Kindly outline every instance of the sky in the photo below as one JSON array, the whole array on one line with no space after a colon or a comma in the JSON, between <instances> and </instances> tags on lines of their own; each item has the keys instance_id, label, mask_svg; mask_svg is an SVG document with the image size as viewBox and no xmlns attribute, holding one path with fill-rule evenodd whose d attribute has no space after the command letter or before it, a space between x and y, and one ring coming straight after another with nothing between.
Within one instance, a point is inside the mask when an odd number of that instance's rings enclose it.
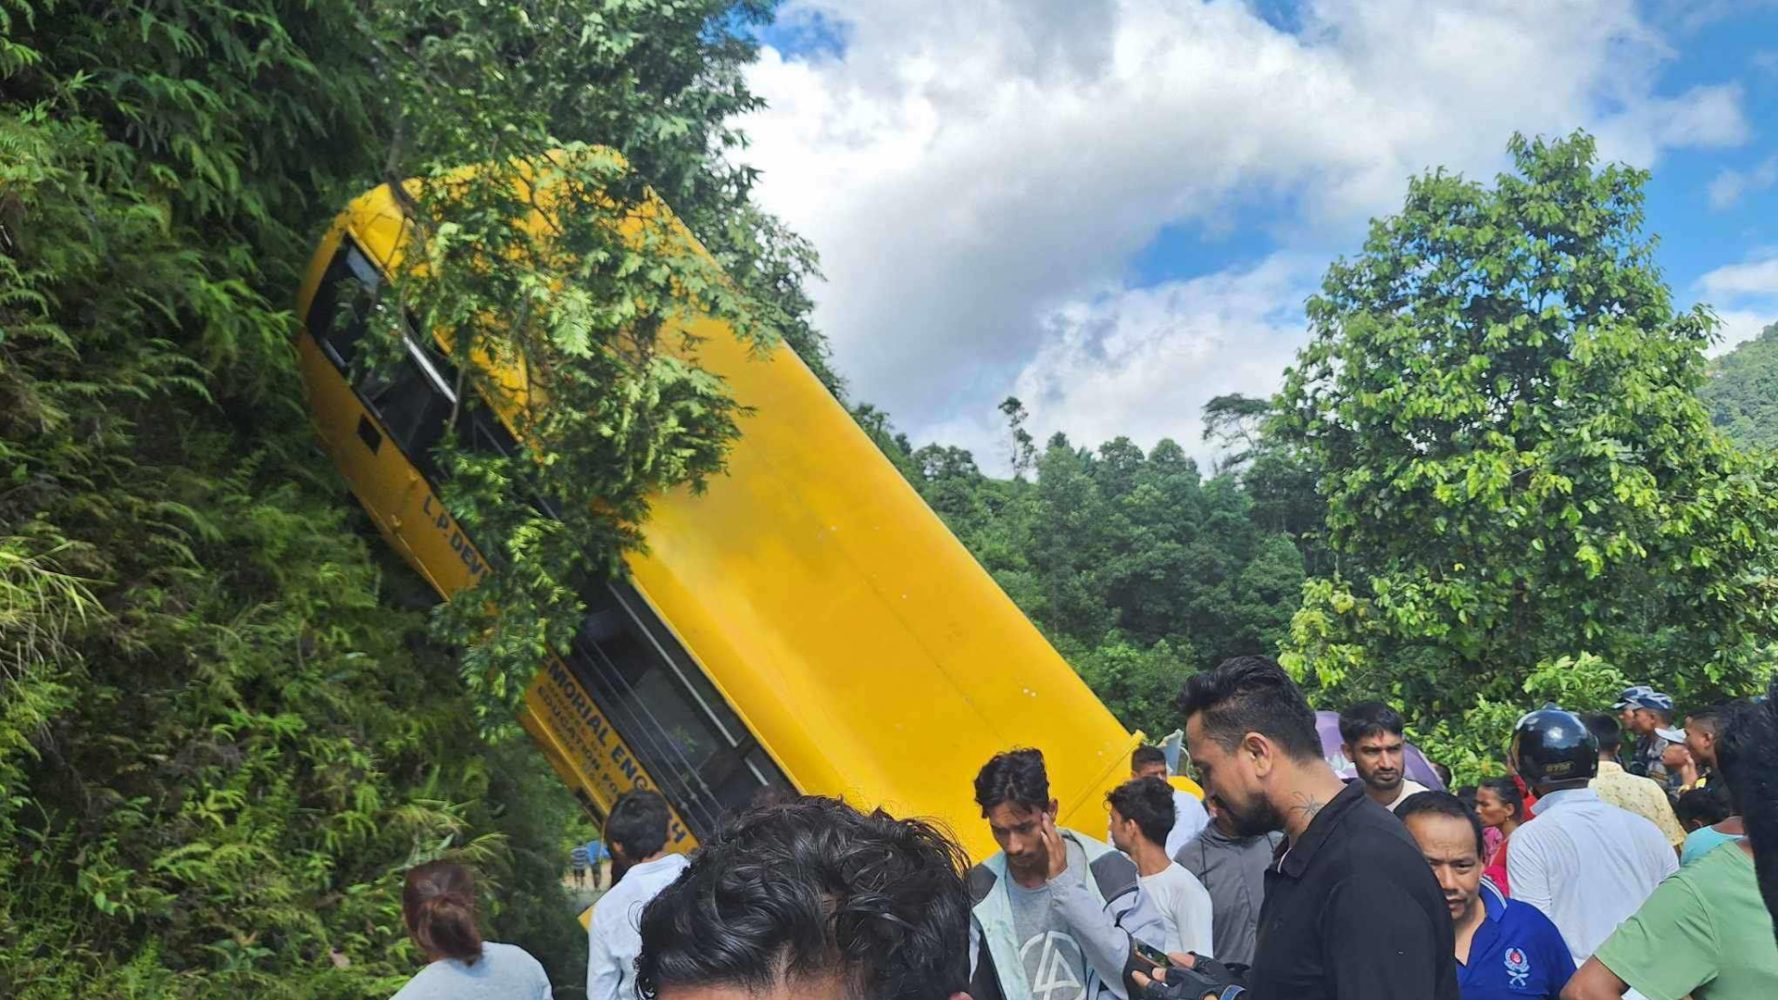
<instances>
[{"instance_id":1,"label":"sky","mask_svg":"<svg viewBox=\"0 0 1778 1000\"><path fill-rule=\"evenodd\" d=\"M1058 430L1089 447L1123 434L1145 448L1169 436L1206 462L1201 406L1219 393L1271 394L1307 335L1302 306L1332 259L1358 251L1369 219L1398 209L1409 177L1436 166L1487 179L1506 167L1511 133L1557 136L1582 127L1597 136L1603 156L1649 169L1647 230L1659 235L1657 257L1681 305L1708 302L1724 321L1722 351L1778 319L1778 0L788 0L768 29L748 82L768 105L740 122L752 141L739 158L762 170L758 199L816 246L823 263L815 313L854 401L878 405L915 441L968 446L985 467L1004 472L1008 438L997 404L1017 395L1040 442Z\"/></svg>"}]
</instances>

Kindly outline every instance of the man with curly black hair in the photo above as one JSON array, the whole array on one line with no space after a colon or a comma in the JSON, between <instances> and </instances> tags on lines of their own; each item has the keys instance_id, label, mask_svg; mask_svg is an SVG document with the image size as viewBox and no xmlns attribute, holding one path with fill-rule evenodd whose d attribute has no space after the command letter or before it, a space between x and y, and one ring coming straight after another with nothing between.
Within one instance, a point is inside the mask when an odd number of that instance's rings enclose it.
<instances>
[{"instance_id":1,"label":"man with curly black hair","mask_svg":"<svg viewBox=\"0 0 1778 1000\"><path fill-rule=\"evenodd\" d=\"M642 947L636 966L639 995L660 1000L788 1000L793 997L832 1000L948 1000L965 989L968 977L969 905L964 851L944 832L927 822L896 819L879 809L867 815L836 799L808 796L755 808L740 816L695 855L688 869L648 905L639 924Z\"/></svg>"}]
</instances>

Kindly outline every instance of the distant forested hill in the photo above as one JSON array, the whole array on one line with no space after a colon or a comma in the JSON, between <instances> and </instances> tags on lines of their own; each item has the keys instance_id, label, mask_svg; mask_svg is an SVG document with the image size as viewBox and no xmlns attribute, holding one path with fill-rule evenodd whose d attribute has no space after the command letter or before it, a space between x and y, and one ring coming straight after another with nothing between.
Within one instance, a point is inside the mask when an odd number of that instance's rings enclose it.
<instances>
[{"instance_id":1,"label":"distant forested hill","mask_svg":"<svg viewBox=\"0 0 1778 1000\"><path fill-rule=\"evenodd\" d=\"M1760 336L1740 345L1713 365L1710 379L1700 393L1710 409L1714 423L1743 446L1778 448L1778 322L1764 329Z\"/></svg>"}]
</instances>

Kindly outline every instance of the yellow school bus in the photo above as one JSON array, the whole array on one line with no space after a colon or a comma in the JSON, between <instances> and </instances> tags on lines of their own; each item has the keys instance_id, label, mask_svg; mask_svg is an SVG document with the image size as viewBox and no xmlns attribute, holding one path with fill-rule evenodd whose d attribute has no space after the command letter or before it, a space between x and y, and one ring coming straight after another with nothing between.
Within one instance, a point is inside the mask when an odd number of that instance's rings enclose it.
<instances>
[{"instance_id":1,"label":"yellow school bus","mask_svg":"<svg viewBox=\"0 0 1778 1000\"><path fill-rule=\"evenodd\" d=\"M627 557L627 574L583 596L588 614L570 653L546 662L526 694L521 721L562 778L598 816L621 791L637 785L659 788L675 810L672 848L686 851L768 788L824 794L946 822L978 860L995 849L972 798L972 776L993 753L1020 745L1043 749L1063 823L1090 832L1104 829L1103 793L1127 777L1129 752L1140 738L1123 728L935 515L787 345L756 351L716 320L690 322L698 339L687 359L720 377L747 412L723 474L699 494L683 488L656 497L643 531L646 548ZM447 599L495 570L438 497L432 449L444 433L457 385L442 341L408 335L396 368L360 374L366 323L339 304L352 283L373 287L390 280L410 230L396 198L383 186L354 200L322 240L300 294L300 368L321 441L385 539ZM462 407L459 439L494 451L517 448L509 428L484 405Z\"/></svg>"}]
</instances>

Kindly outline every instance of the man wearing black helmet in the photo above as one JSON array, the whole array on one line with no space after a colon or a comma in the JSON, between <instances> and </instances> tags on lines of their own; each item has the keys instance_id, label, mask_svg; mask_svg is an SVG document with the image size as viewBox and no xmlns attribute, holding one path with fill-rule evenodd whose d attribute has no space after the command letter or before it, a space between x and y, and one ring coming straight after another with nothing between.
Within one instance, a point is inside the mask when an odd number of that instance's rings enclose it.
<instances>
[{"instance_id":1,"label":"man wearing black helmet","mask_svg":"<svg viewBox=\"0 0 1778 1000\"><path fill-rule=\"evenodd\" d=\"M1516 725L1509 754L1518 772L1539 794L1534 819L1514 833L1508 856L1508 872L1514 898L1538 907L1557 924L1578 968L1622 921L1635 912L1665 877L1678 870L1674 852L1657 827L1647 819L1603 802L1588 785L1597 772L1598 744L1590 729L1575 715L1552 706L1525 715Z\"/></svg>"}]
</instances>

